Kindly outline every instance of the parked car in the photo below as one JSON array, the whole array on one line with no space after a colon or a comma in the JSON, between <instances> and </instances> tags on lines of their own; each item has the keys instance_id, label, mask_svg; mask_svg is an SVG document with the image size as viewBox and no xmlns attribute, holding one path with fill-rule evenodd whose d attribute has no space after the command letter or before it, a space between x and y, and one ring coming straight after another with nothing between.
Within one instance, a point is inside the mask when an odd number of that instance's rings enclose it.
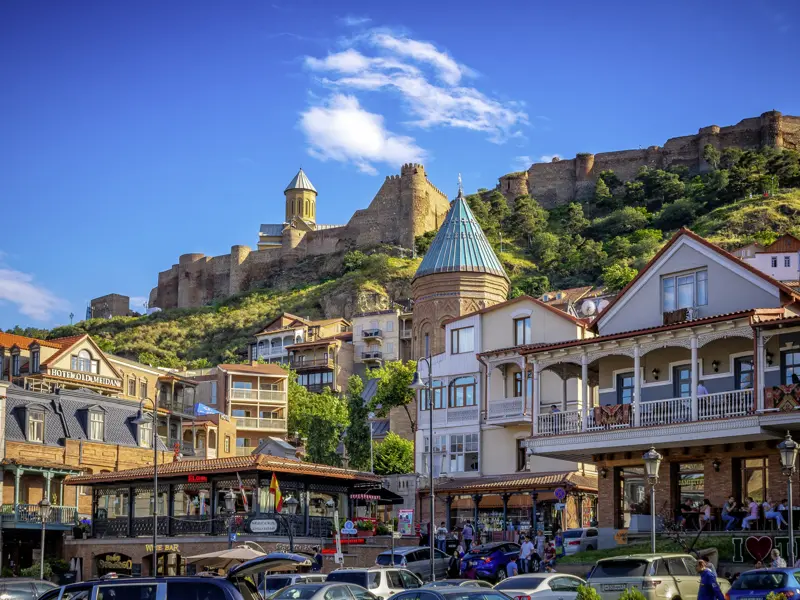
<instances>
[{"instance_id":1,"label":"parked car","mask_svg":"<svg viewBox=\"0 0 800 600\"><path fill-rule=\"evenodd\" d=\"M326 575L318 573L303 573L299 574L293 573L262 576L259 583L259 590L262 594L262 596L266 597L283 588L297 584L304 583L322 583L326 581Z\"/></svg>"},{"instance_id":2,"label":"parked car","mask_svg":"<svg viewBox=\"0 0 800 600\"><path fill-rule=\"evenodd\" d=\"M800 595L800 581L796 569L786 568L784 569L767 569L748 571L741 574L731 587L728 593L729 600L760 600L765 599L769 593L782 594L787 598Z\"/></svg>"},{"instance_id":3,"label":"parked car","mask_svg":"<svg viewBox=\"0 0 800 600\"><path fill-rule=\"evenodd\" d=\"M34 600L46 592L57 588L58 586L47 581L29 578L12 578L0 578L0 597L3 600Z\"/></svg>"},{"instance_id":4,"label":"parked car","mask_svg":"<svg viewBox=\"0 0 800 600\"><path fill-rule=\"evenodd\" d=\"M368 590L380 600L386 600L394 594L410 589L416 589L422 587L422 581L408 569L377 567L364 568L341 568L329 573L326 582L340 582L358 585Z\"/></svg>"},{"instance_id":5,"label":"parked car","mask_svg":"<svg viewBox=\"0 0 800 600\"><path fill-rule=\"evenodd\" d=\"M690 555L680 554L644 554L623 556L599 560L589 575L588 584L597 590L603 600L618 600L619 594L628 589L637 589L649 600L670 600L678 598L682 600L694 600L699 592L700 578L696 571L696 559ZM717 580L723 593L727 592L730 587L729 581L718 577Z\"/></svg>"},{"instance_id":6,"label":"parked car","mask_svg":"<svg viewBox=\"0 0 800 600\"><path fill-rule=\"evenodd\" d=\"M359 585L342 583L326 583L302 583L288 586L280 590L272 596L273 600L377 600L376 596Z\"/></svg>"},{"instance_id":7,"label":"parked car","mask_svg":"<svg viewBox=\"0 0 800 600\"><path fill-rule=\"evenodd\" d=\"M585 580L572 575L556 573L543 573L539 575L520 575L507 578L496 585L494 589L518 600L575 600L579 586L585 584Z\"/></svg>"},{"instance_id":8,"label":"parked car","mask_svg":"<svg viewBox=\"0 0 800 600\"><path fill-rule=\"evenodd\" d=\"M430 548L423 546L395 548L393 562L391 550L380 553L376 558L376 565L383 566L400 566L411 571L424 581L430 581ZM434 549L434 567L436 578L447 576L450 557L438 549Z\"/></svg>"},{"instance_id":9,"label":"parked car","mask_svg":"<svg viewBox=\"0 0 800 600\"><path fill-rule=\"evenodd\" d=\"M564 553L568 555L581 551L598 549L598 529L589 527L591 528L585 528L569 529L563 532Z\"/></svg>"},{"instance_id":10,"label":"parked car","mask_svg":"<svg viewBox=\"0 0 800 600\"><path fill-rule=\"evenodd\" d=\"M445 579L427 583L422 586L424 588L451 587L487 588L490 589L493 587L490 583L482 580L464 579Z\"/></svg>"},{"instance_id":11,"label":"parked car","mask_svg":"<svg viewBox=\"0 0 800 600\"><path fill-rule=\"evenodd\" d=\"M506 566L512 558L519 559L520 545L508 542L495 542L472 547L469 553L465 554L460 563L460 568L462 575L469 571L474 565L477 578L493 581L500 581L506 578Z\"/></svg>"},{"instance_id":12,"label":"parked car","mask_svg":"<svg viewBox=\"0 0 800 600\"><path fill-rule=\"evenodd\" d=\"M392 600L418 600L418 596L424 595L425 600L509 600L509 597L502 593L491 589L474 588L464 587L443 587L437 588L426 589L423 595L418 592L404 592L395 596Z\"/></svg>"},{"instance_id":13,"label":"parked car","mask_svg":"<svg viewBox=\"0 0 800 600\"><path fill-rule=\"evenodd\" d=\"M202 576L143 577L112 579L100 579L72 584L53 589L40 596L39 600L121 600L162 600L170 596L186 599L199 598L211 600L262 600L253 581L261 572L310 564L307 556L290 553L271 553L230 568L226 577L210 575Z\"/></svg>"}]
</instances>

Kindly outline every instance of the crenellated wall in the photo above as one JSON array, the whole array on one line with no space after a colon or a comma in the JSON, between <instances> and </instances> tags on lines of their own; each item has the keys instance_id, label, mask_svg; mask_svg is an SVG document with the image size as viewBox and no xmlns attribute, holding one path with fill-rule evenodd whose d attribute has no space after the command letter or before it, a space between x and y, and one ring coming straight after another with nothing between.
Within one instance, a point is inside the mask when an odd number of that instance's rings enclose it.
<instances>
[{"instance_id":1,"label":"crenellated wall","mask_svg":"<svg viewBox=\"0 0 800 600\"><path fill-rule=\"evenodd\" d=\"M168 308L201 306L251 288L255 284L262 282L276 269L287 268L300 259L383 244L412 247L416 236L439 227L449 208L449 201L445 194L428 181L423 164L407 164L402 166L400 175L388 176L367 208L355 211L347 225L306 231L292 227L284 229L281 247L260 251L253 251L247 246L233 245L230 254L212 257L201 254L184 254L179 259L179 263L158 274L158 285L150 292L150 306Z\"/></svg>"},{"instance_id":2,"label":"crenellated wall","mask_svg":"<svg viewBox=\"0 0 800 600\"><path fill-rule=\"evenodd\" d=\"M715 125L702 128L694 135L678 137L667 140L663 147L653 146L646 149L618 151L594 154L579 154L573 159L554 159L549 163L535 163L524 173L512 173L499 177L498 189L511 202L520 195L528 193L547 208L573 201L592 191L597 178L602 171L612 170L623 180L634 178L642 166L664 169L674 165L684 166L697 171L703 171L709 168L702 156L705 145L710 144L721 151L727 148L755 149L765 147L800 149L800 117L783 115L777 111L769 111L758 117L744 119L735 125L722 127Z\"/></svg>"}]
</instances>

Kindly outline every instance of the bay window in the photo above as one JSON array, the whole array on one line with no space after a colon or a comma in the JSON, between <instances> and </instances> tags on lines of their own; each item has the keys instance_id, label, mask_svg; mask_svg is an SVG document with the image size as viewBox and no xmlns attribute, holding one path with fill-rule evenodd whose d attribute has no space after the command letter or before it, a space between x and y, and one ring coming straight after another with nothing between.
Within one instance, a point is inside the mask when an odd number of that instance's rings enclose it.
<instances>
[{"instance_id":1,"label":"bay window","mask_svg":"<svg viewBox=\"0 0 800 600\"><path fill-rule=\"evenodd\" d=\"M479 443L479 433L473 433L471 434L456 434L450 435L450 463L449 472L474 472L478 470Z\"/></svg>"},{"instance_id":2,"label":"bay window","mask_svg":"<svg viewBox=\"0 0 800 600\"><path fill-rule=\"evenodd\" d=\"M434 380L432 384L433 403L434 409L439 409L444 408L444 387L441 380ZM428 397L428 389L424 389L420 391L421 410L429 410L430 406L430 401Z\"/></svg>"},{"instance_id":3,"label":"bay window","mask_svg":"<svg viewBox=\"0 0 800 600\"><path fill-rule=\"evenodd\" d=\"M449 402L449 408L458 408L477 405L476 381L473 376L456 378L450 385Z\"/></svg>"},{"instance_id":4,"label":"bay window","mask_svg":"<svg viewBox=\"0 0 800 600\"><path fill-rule=\"evenodd\" d=\"M662 306L663 312L669 312L685 308L691 308L697 306L703 306L708 304L708 274L706 269L662 277Z\"/></svg>"}]
</instances>

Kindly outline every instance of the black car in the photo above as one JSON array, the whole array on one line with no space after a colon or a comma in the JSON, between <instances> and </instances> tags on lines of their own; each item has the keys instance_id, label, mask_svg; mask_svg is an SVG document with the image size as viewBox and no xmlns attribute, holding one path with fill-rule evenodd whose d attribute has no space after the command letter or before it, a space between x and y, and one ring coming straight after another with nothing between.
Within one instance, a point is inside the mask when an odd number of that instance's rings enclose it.
<instances>
[{"instance_id":1,"label":"black car","mask_svg":"<svg viewBox=\"0 0 800 600\"><path fill-rule=\"evenodd\" d=\"M0 597L4 600L34 600L44 593L50 590L57 589L57 586L47 581L29 578L17 578L0 578Z\"/></svg>"},{"instance_id":2,"label":"black car","mask_svg":"<svg viewBox=\"0 0 800 600\"><path fill-rule=\"evenodd\" d=\"M392 597L391 600L509 600L509 596L491 589L487 589L464 587L447 587L443 588L427 588L399 593Z\"/></svg>"},{"instance_id":3,"label":"black car","mask_svg":"<svg viewBox=\"0 0 800 600\"><path fill-rule=\"evenodd\" d=\"M47 592L38 598L41 600L87 600L92 597L92 592L96 589L96 600L262 600L253 581L259 573L291 566L310 565L308 557L290 553L272 553L235 566L229 570L227 577L215 576L144 577L113 579L100 579L67 585Z\"/></svg>"}]
</instances>

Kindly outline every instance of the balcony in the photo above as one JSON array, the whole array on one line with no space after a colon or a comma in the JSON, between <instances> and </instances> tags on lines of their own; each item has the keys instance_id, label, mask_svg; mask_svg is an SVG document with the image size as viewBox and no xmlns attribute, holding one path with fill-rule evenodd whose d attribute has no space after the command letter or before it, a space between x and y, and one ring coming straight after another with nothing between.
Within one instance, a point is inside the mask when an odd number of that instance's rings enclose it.
<instances>
[{"instance_id":1,"label":"balcony","mask_svg":"<svg viewBox=\"0 0 800 600\"><path fill-rule=\"evenodd\" d=\"M329 357L330 358L318 358L299 360L297 358L293 358L290 363L291 368L296 371L307 371L313 369L322 369L326 368L330 369L334 368L334 364L333 359Z\"/></svg>"},{"instance_id":2,"label":"balcony","mask_svg":"<svg viewBox=\"0 0 800 600\"><path fill-rule=\"evenodd\" d=\"M371 329L367 329L363 330L362 335L363 340L374 340L381 341L383 336L381 330L377 328L373 328Z\"/></svg>"},{"instance_id":3,"label":"balcony","mask_svg":"<svg viewBox=\"0 0 800 600\"><path fill-rule=\"evenodd\" d=\"M240 429L256 430L276 432L285 432L287 427L287 423L286 419L272 418L262 418L236 417L235 419L237 428Z\"/></svg>"},{"instance_id":4,"label":"balcony","mask_svg":"<svg viewBox=\"0 0 800 600\"><path fill-rule=\"evenodd\" d=\"M3 504L1 512L3 528L27 528L40 529L42 521L39 504ZM70 529L74 526L77 507L53 505L50 510L50 515L46 521L47 529Z\"/></svg>"},{"instance_id":5,"label":"balcony","mask_svg":"<svg viewBox=\"0 0 800 600\"><path fill-rule=\"evenodd\" d=\"M363 351L361 354L362 361L366 363L381 363L383 359L383 352L378 350L370 350L368 351Z\"/></svg>"},{"instance_id":6,"label":"balcony","mask_svg":"<svg viewBox=\"0 0 800 600\"><path fill-rule=\"evenodd\" d=\"M400 339L409 340L410 340L412 336L412 332L411 328L401 328L400 331L399 335Z\"/></svg>"},{"instance_id":7,"label":"balcony","mask_svg":"<svg viewBox=\"0 0 800 600\"><path fill-rule=\"evenodd\" d=\"M322 392L326 388L331 390L336 391L336 386L332 383L315 383L313 384L306 384L304 387L310 392L318 393Z\"/></svg>"},{"instance_id":8,"label":"balcony","mask_svg":"<svg viewBox=\"0 0 800 600\"><path fill-rule=\"evenodd\" d=\"M530 423L530 417L524 406L524 401L522 397L512 397L488 402L487 415L487 423L494 424L509 424Z\"/></svg>"},{"instance_id":9,"label":"balcony","mask_svg":"<svg viewBox=\"0 0 800 600\"><path fill-rule=\"evenodd\" d=\"M229 397L231 401L244 401L265 402L283 404L287 403L287 395L285 391L279 390L255 390L236 388L229 389Z\"/></svg>"},{"instance_id":10,"label":"balcony","mask_svg":"<svg viewBox=\"0 0 800 600\"><path fill-rule=\"evenodd\" d=\"M236 456L247 456L251 455L256 448L256 446L236 446Z\"/></svg>"}]
</instances>

